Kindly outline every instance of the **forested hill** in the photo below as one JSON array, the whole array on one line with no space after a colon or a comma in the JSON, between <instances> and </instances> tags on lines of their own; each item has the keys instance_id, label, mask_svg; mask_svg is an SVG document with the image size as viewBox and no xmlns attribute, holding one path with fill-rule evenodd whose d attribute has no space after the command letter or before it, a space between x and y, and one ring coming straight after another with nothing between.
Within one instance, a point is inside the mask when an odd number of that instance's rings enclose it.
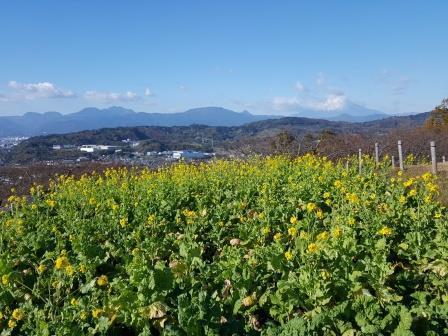
<instances>
[{"instance_id":1,"label":"forested hill","mask_svg":"<svg viewBox=\"0 0 448 336\"><path fill-rule=\"evenodd\" d=\"M246 147L254 148L260 152L271 152L272 142L279 133L287 133L297 139L307 137L312 141L318 139L320 134L325 131L336 135L359 134L365 137L374 137L398 129L409 129L421 126L428 117L428 113L423 113L410 116L392 117L381 120L359 123L340 122L317 119L293 117L266 120L249 123L241 126L233 126L229 127L196 125L167 127L151 126L108 128L70 133L33 137L23 142L13 150L10 156L10 161L26 161L34 158L39 159L51 158L51 145L71 145L100 144L121 145L123 139L129 139L133 141L141 141L141 146L137 149L143 151L154 150L159 151L163 150L192 149L210 150L213 142L213 149L232 150L241 150Z\"/></svg>"}]
</instances>

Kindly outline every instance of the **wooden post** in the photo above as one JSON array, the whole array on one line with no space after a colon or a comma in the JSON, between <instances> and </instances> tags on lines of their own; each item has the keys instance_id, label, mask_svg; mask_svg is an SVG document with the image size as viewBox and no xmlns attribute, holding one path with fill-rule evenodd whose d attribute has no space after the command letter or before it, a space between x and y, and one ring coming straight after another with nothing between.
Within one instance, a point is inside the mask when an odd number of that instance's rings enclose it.
<instances>
[{"instance_id":1,"label":"wooden post","mask_svg":"<svg viewBox=\"0 0 448 336\"><path fill-rule=\"evenodd\" d=\"M347 158L346 162L345 167L348 172L349 169L349 161Z\"/></svg>"},{"instance_id":2,"label":"wooden post","mask_svg":"<svg viewBox=\"0 0 448 336\"><path fill-rule=\"evenodd\" d=\"M444 165L445 163L445 156L442 156L442 161Z\"/></svg>"},{"instance_id":3,"label":"wooden post","mask_svg":"<svg viewBox=\"0 0 448 336\"><path fill-rule=\"evenodd\" d=\"M430 144L431 158L432 164L432 168L431 170L433 174L437 174L437 167L436 150L436 146L434 141L431 141Z\"/></svg>"},{"instance_id":4,"label":"wooden post","mask_svg":"<svg viewBox=\"0 0 448 336\"><path fill-rule=\"evenodd\" d=\"M361 174L362 170L362 151L360 147L358 152L359 166L359 174Z\"/></svg>"},{"instance_id":5,"label":"wooden post","mask_svg":"<svg viewBox=\"0 0 448 336\"><path fill-rule=\"evenodd\" d=\"M393 169L395 169L395 157L393 156L391 156L392 168Z\"/></svg>"},{"instance_id":6,"label":"wooden post","mask_svg":"<svg viewBox=\"0 0 448 336\"><path fill-rule=\"evenodd\" d=\"M375 143L375 160L377 167L379 164L379 147L378 143Z\"/></svg>"},{"instance_id":7,"label":"wooden post","mask_svg":"<svg viewBox=\"0 0 448 336\"><path fill-rule=\"evenodd\" d=\"M398 140L398 148L399 164L400 170L404 171L403 157L402 148L402 144L401 140Z\"/></svg>"}]
</instances>

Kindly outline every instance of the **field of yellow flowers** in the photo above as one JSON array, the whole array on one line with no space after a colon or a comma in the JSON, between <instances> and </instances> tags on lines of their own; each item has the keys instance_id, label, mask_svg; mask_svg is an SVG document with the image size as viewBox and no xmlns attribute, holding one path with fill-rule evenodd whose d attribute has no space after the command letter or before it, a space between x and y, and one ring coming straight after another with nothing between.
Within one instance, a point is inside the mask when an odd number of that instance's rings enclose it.
<instances>
[{"instance_id":1,"label":"field of yellow flowers","mask_svg":"<svg viewBox=\"0 0 448 336\"><path fill-rule=\"evenodd\" d=\"M29 198L10 196L8 208L0 212L0 335L346 335L448 335L448 239L447 210L436 201L438 190L436 178L428 173L409 179L390 171L384 162L378 168L366 158L361 176L355 167L350 169L326 159L308 155L294 159L281 157L257 158L247 161L224 161L195 165L181 164L155 171L110 170L76 179L65 176L58 177L46 192L39 186L32 187Z\"/></svg>"}]
</instances>

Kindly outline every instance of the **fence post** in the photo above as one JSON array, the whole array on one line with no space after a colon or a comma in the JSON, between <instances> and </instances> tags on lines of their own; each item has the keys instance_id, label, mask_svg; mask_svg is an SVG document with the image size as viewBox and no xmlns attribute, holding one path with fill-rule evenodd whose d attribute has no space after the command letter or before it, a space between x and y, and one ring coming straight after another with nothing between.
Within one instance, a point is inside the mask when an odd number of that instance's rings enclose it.
<instances>
[{"instance_id":1,"label":"fence post","mask_svg":"<svg viewBox=\"0 0 448 336\"><path fill-rule=\"evenodd\" d=\"M395 169L395 157L393 156L391 156L392 168L393 169Z\"/></svg>"},{"instance_id":2,"label":"fence post","mask_svg":"<svg viewBox=\"0 0 448 336\"><path fill-rule=\"evenodd\" d=\"M431 141L430 144L431 155L432 165L432 169L431 169L433 174L437 174L437 165L436 152L436 148L435 141Z\"/></svg>"},{"instance_id":3,"label":"fence post","mask_svg":"<svg viewBox=\"0 0 448 336\"><path fill-rule=\"evenodd\" d=\"M402 141L400 140L398 140L398 150L399 160L399 164L400 170L404 170L403 158L402 147Z\"/></svg>"},{"instance_id":4,"label":"fence post","mask_svg":"<svg viewBox=\"0 0 448 336\"><path fill-rule=\"evenodd\" d=\"M379 147L378 143L375 143L375 160L377 167L379 164Z\"/></svg>"},{"instance_id":5,"label":"fence post","mask_svg":"<svg viewBox=\"0 0 448 336\"><path fill-rule=\"evenodd\" d=\"M442 161L444 165L445 163L445 156L442 156Z\"/></svg>"},{"instance_id":6,"label":"fence post","mask_svg":"<svg viewBox=\"0 0 448 336\"><path fill-rule=\"evenodd\" d=\"M359 174L361 174L362 170L362 151L360 147L358 151L359 167Z\"/></svg>"},{"instance_id":7,"label":"fence post","mask_svg":"<svg viewBox=\"0 0 448 336\"><path fill-rule=\"evenodd\" d=\"M345 167L348 172L349 169L349 161L347 158L346 162Z\"/></svg>"}]
</instances>

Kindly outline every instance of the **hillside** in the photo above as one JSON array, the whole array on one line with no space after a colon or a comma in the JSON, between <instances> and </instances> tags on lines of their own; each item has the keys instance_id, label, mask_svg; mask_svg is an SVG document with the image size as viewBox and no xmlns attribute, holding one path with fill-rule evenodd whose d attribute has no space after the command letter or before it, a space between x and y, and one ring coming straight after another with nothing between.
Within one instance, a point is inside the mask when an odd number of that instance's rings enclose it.
<instances>
[{"instance_id":1,"label":"hillside","mask_svg":"<svg viewBox=\"0 0 448 336\"><path fill-rule=\"evenodd\" d=\"M222 126L210 126L200 125L167 127L153 126L108 128L63 134L57 134L33 137L23 142L11 152L9 158L9 162L27 162L31 160L39 160L52 159L55 154L51 147L55 145L71 145L100 144L120 145L123 138L143 142L137 150L144 151L156 150L155 151L186 149L212 150L211 143L213 138L214 150L233 150L244 151L245 147L251 151L267 153L271 151L272 143L280 132L286 132L297 139L307 136L312 141L316 140L321 133L325 131L336 135L359 134L365 137L373 137L385 134L392 130L414 128L422 125L428 114L424 113L412 116L395 117L374 121L359 123L340 122L317 119L290 117L258 121L239 126L226 127Z\"/></svg>"}]
</instances>

